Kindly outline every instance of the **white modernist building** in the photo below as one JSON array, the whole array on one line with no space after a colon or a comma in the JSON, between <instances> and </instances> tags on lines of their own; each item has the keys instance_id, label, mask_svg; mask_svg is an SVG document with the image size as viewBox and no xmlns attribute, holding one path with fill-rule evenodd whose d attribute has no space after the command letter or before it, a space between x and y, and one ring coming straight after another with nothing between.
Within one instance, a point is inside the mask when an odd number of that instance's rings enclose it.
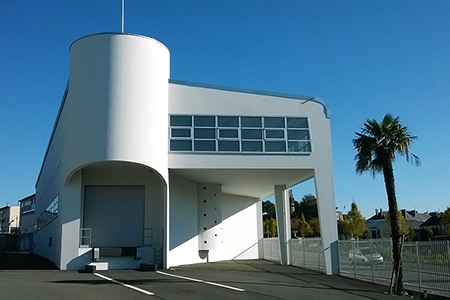
<instances>
[{"instance_id":1,"label":"white modernist building","mask_svg":"<svg viewBox=\"0 0 450 300\"><path fill-rule=\"evenodd\" d=\"M337 240L329 115L327 107L317 98L237 90L191 84L169 79L169 50L157 40L137 35L106 33L84 37L74 42L70 49L70 76L36 186L36 221L33 252L49 259L61 269L81 269L93 261L93 249L100 249L99 268L137 268L142 263L156 263L167 268L175 265L234 259L255 259L263 257L262 238L262 199L275 194L280 241L281 263L288 264L290 259L288 244L290 233L288 188L311 178L315 181L327 274L338 272L333 266L335 255L333 250Z\"/></svg>"}]
</instances>

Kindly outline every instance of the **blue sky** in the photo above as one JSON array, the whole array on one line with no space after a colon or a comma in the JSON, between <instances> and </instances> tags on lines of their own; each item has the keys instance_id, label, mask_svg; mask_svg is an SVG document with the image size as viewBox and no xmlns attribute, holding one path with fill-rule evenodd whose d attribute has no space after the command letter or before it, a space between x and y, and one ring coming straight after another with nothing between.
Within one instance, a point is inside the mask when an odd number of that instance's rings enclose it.
<instances>
[{"instance_id":1,"label":"blue sky","mask_svg":"<svg viewBox=\"0 0 450 300\"><path fill-rule=\"evenodd\" d=\"M388 209L382 174L374 180L370 174L356 175L352 140L367 117L381 120L386 113L398 114L402 121L418 139L411 150L422 159L422 166L416 167L399 158L394 165L398 201L401 208L429 211L444 210L450 205L450 186L448 178L450 139L448 135L450 103L450 0L427 0L367 1L355 0L267 1L263 0L245 1L175 1L125 0L125 32L150 36L164 43L171 51L171 79L224 86L320 97L328 104L332 111L331 119L336 202L339 210L348 211L352 200L356 202L364 215L369 218L376 208ZM69 46L76 39L95 32L121 32L121 0L76 0L60 1L48 0L28 1L0 1L0 206L17 204L17 200L32 194L49 138L69 74ZM294 194L299 200L305 193L314 193L313 184L307 183L295 189Z\"/></svg>"}]
</instances>

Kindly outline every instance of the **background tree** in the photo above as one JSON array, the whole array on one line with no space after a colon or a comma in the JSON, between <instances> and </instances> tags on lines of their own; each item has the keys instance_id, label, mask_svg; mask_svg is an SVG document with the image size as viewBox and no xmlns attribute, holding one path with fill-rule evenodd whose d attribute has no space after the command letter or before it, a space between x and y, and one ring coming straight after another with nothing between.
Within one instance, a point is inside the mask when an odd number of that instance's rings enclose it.
<instances>
[{"instance_id":1,"label":"background tree","mask_svg":"<svg viewBox=\"0 0 450 300\"><path fill-rule=\"evenodd\" d=\"M312 235L315 237L320 237L320 226L318 218L312 218L312 219L308 221L308 223L310 226L312 230Z\"/></svg>"},{"instance_id":2,"label":"background tree","mask_svg":"<svg viewBox=\"0 0 450 300\"><path fill-rule=\"evenodd\" d=\"M313 234L313 231L311 227L308 222L307 223L303 214L302 214L300 218L296 218L291 220L291 230L297 233L297 236L303 236L301 237L309 236Z\"/></svg>"},{"instance_id":3,"label":"background tree","mask_svg":"<svg viewBox=\"0 0 450 300\"><path fill-rule=\"evenodd\" d=\"M295 209L294 213L292 215L293 218L300 218L302 214L305 216L306 221L308 221L312 219L313 218L318 218L317 199L314 195L310 194L303 196L300 202L294 201Z\"/></svg>"},{"instance_id":4,"label":"background tree","mask_svg":"<svg viewBox=\"0 0 450 300\"><path fill-rule=\"evenodd\" d=\"M410 134L407 127L401 125L399 117L395 118L391 115L387 113L380 124L374 119L367 119L362 128L360 133L356 132L357 137L353 141L354 147L357 152L355 157L356 161L356 171L360 174L366 171L371 171L374 178L377 173L382 172L384 176L385 186L388 198L389 212L391 220L391 226L393 245L394 270L397 275L398 273L395 294L404 294L403 279L403 271L400 264L401 255L400 242L400 231L398 221L398 207L396 198L394 174L392 164L395 160L397 154L405 156L408 161L411 159L418 165L420 164L420 159L409 151L411 143L417 138Z\"/></svg>"},{"instance_id":5,"label":"background tree","mask_svg":"<svg viewBox=\"0 0 450 300\"><path fill-rule=\"evenodd\" d=\"M423 234L427 239L429 241L431 241L432 237L433 237L434 233L432 229L428 227L429 228L426 228L422 230Z\"/></svg>"},{"instance_id":6,"label":"background tree","mask_svg":"<svg viewBox=\"0 0 450 300\"><path fill-rule=\"evenodd\" d=\"M277 224L275 219L271 218L263 221L263 233L265 237L276 237L277 235Z\"/></svg>"},{"instance_id":7,"label":"background tree","mask_svg":"<svg viewBox=\"0 0 450 300\"><path fill-rule=\"evenodd\" d=\"M365 223L365 219L362 215L357 206L355 202L354 201L351 205L351 210L348 212L347 217L348 215L348 220L345 226L348 233L349 233L353 236L360 237L367 231L367 227Z\"/></svg>"},{"instance_id":8,"label":"background tree","mask_svg":"<svg viewBox=\"0 0 450 300\"><path fill-rule=\"evenodd\" d=\"M403 215L401 211L398 211L398 221L400 233L401 234L405 235L405 237L411 238L414 232L412 228L407 225L405 221L405 217ZM390 216L391 215L387 214L385 216L385 221L389 226L390 228ZM390 231L389 232L392 236L392 232Z\"/></svg>"},{"instance_id":9,"label":"background tree","mask_svg":"<svg viewBox=\"0 0 450 300\"><path fill-rule=\"evenodd\" d=\"M347 239L349 233L347 229L347 225L348 221L344 220L337 220L337 225L338 229L339 239Z\"/></svg>"},{"instance_id":10,"label":"background tree","mask_svg":"<svg viewBox=\"0 0 450 300\"><path fill-rule=\"evenodd\" d=\"M445 231L447 236L450 236L450 208L449 206L443 214L441 218L441 226L442 224L445 228Z\"/></svg>"},{"instance_id":11,"label":"background tree","mask_svg":"<svg viewBox=\"0 0 450 300\"><path fill-rule=\"evenodd\" d=\"M266 214L265 220L266 219L274 219L276 218L275 207L274 203L273 203L268 200L267 201L263 201L263 213Z\"/></svg>"}]
</instances>

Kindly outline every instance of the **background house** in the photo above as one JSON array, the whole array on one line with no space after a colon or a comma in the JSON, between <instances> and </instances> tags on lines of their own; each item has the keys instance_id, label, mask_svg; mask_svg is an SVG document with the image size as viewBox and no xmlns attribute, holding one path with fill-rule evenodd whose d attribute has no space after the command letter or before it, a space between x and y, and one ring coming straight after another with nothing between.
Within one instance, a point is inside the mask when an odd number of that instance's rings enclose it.
<instances>
[{"instance_id":1,"label":"background house","mask_svg":"<svg viewBox=\"0 0 450 300\"><path fill-rule=\"evenodd\" d=\"M386 215L389 213L386 211L376 209L373 216L366 220L366 224L371 238L379 238L386 237L390 236L391 231L389 225L386 221ZM404 226L412 230L409 236L413 239L420 239L421 237L420 231L421 225L431 217L429 213L420 213L414 210L407 211L406 209L400 209L401 213L404 219Z\"/></svg>"},{"instance_id":2,"label":"background house","mask_svg":"<svg viewBox=\"0 0 450 300\"><path fill-rule=\"evenodd\" d=\"M439 240L446 239L447 237L447 231L445 226L441 224L442 214L443 213L433 212L431 213L430 214L430 218L428 218L425 222L420 225L420 229L421 239L424 240Z\"/></svg>"},{"instance_id":3,"label":"background house","mask_svg":"<svg viewBox=\"0 0 450 300\"><path fill-rule=\"evenodd\" d=\"M34 194L20 200L19 199L20 209L20 225L18 247L18 251L29 251L31 248L34 229L35 219L35 200L36 198Z\"/></svg>"}]
</instances>

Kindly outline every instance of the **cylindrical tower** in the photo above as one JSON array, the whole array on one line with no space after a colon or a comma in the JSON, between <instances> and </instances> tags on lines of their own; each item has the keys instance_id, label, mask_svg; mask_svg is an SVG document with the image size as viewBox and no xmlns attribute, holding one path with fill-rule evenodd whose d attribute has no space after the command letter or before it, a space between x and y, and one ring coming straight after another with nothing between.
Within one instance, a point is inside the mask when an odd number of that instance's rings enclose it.
<instances>
[{"instance_id":1,"label":"cylindrical tower","mask_svg":"<svg viewBox=\"0 0 450 300\"><path fill-rule=\"evenodd\" d=\"M170 58L168 49L158 41L148 37L126 34L107 33L92 35L79 39L71 45L70 74L67 99L64 110L69 112L66 133L71 137L66 140L71 144L64 147L65 157L72 161L69 172L87 164L103 161L127 161L146 165L158 172L168 183L168 144L167 139L168 117L168 87Z\"/></svg>"}]
</instances>

